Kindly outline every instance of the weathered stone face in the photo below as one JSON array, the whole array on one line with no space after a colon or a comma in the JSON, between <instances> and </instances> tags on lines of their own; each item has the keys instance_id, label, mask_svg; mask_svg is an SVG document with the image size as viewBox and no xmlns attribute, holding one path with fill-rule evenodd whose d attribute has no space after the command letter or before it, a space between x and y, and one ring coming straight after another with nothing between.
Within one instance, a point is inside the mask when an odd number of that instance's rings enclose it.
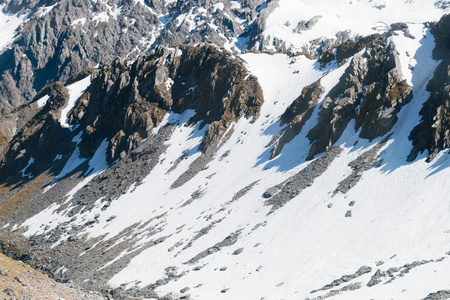
<instances>
[{"instance_id":1,"label":"weathered stone face","mask_svg":"<svg viewBox=\"0 0 450 300\"><path fill-rule=\"evenodd\" d=\"M204 151L213 146L224 133L229 125L241 117L257 117L263 101L262 91L255 77L250 76L240 60L233 58L230 54L215 47L214 46L183 46L168 49L161 47L156 50L154 54L140 57L131 65L120 60L116 60L101 69L71 115L72 125L80 124L86 130L80 147L83 155L90 156L104 138L111 140L107 158L111 162L117 159L123 151L127 153L136 148L155 126L159 124L168 110L179 114L188 109L195 109L196 113L191 122L203 122L203 124L211 124L200 147Z\"/></svg>"},{"instance_id":2,"label":"weathered stone face","mask_svg":"<svg viewBox=\"0 0 450 300\"><path fill-rule=\"evenodd\" d=\"M0 114L8 113L17 106L32 100L36 93L46 85L56 81L65 81L71 76L87 68L106 63L118 57L136 58L139 54L154 49L157 45L172 46L183 44L197 44L202 42L223 45L241 34L245 31L236 20L240 18L247 19L249 24L258 16L257 7L265 1L243 1L242 8L233 8L230 1L207 1L201 4L196 1L187 1L182 4L174 2L169 4L156 1L146 2L145 6L132 1L114 0L106 3L97 2L92 5L89 1L63 0L56 3L52 1L9 1L2 11L10 13L28 14L29 20L18 28L18 36L9 49L5 49L0 55ZM194 29L185 22L180 25L176 17L190 12L198 14ZM45 14L40 13L39 9L52 6L51 10ZM218 3L222 4L224 13L214 7ZM206 10L201 13L196 5L200 5ZM213 19L215 26L211 27Z\"/></svg>"},{"instance_id":3,"label":"weathered stone face","mask_svg":"<svg viewBox=\"0 0 450 300\"><path fill-rule=\"evenodd\" d=\"M1 126L3 133L10 126L15 124L16 128L13 132L13 136L7 134L2 137L8 142L4 146L4 155L0 156L2 159L0 167L2 170L1 177L4 181L9 176L18 174L20 170L27 166L28 162L32 159L36 162L29 169L30 174L38 173L46 166L51 163L58 153L62 153L71 150L72 146L70 142L72 137L68 129L62 128L59 122L59 118L62 108L67 105L69 97L69 93L62 83L58 82L45 88L45 94L48 94L49 98L43 109L37 109L34 104L29 105L17 110L10 115L17 119L11 124L3 121ZM7 117L6 120L11 119Z\"/></svg>"},{"instance_id":4,"label":"weathered stone face","mask_svg":"<svg viewBox=\"0 0 450 300\"><path fill-rule=\"evenodd\" d=\"M281 117L281 123L283 124L287 123L288 127L282 132L279 133L280 137L276 138L275 144L270 156L273 158L279 154L286 143L290 142L302 130L303 126L311 116L320 98L324 92L324 87L320 85L320 81L318 81L302 89L302 93L288 108Z\"/></svg>"},{"instance_id":5,"label":"weathered stone face","mask_svg":"<svg viewBox=\"0 0 450 300\"><path fill-rule=\"evenodd\" d=\"M397 114L403 105L409 102L412 97L411 89L402 77L400 62L393 43L387 44L386 36L378 36L367 44L364 53L355 55L352 59L349 66L337 85L328 93L322 105L322 109L319 113L319 123L307 134L312 143L308 158L312 159L316 154L327 151L339 138L352 118L356 119L356 130L361 129L361 138L373 139L389 132L397 120ZM349 49L359 49L358 41L355 46L347 45Z\"/></svg>"},{"instance_id":6,"label":"weathered stone face","mask_svg":"<svg viewBox=\"0 0 450 300\"><path fill-rule=\"evenodd\" d=\"M74 131L61 127L58 119L69 98L68 90L59 82L48 86L39 93L36 99L46 95L51 96L42 110L33 109L35 115L28 116L28 123L22 128L17 128L20 124L12 121L13 116L2 119L2 151L4 155L2 174L7 177L24 168L31 157L39 159L39 163L34 163L32 173L38 173L54 159L57 154L70 152L73 147L72 138L82 130L82 140L79 144L81 155L85 157L91 157L104 139L109 141L107 160L111 163L136 149L149 134L162 120L167 112L183 113L187 109L193 109L197 112L189 122L202 122L203 126L210 124L201 145L201 150L205 152L216 145L231 123L244 116L248 118L257 118L263 101L262 91L256 78L248 73L241 60L234 57L229 53L213 46L182 46L175 48L159 47L154 54L142 56L132 63L117 59L98 70L87 69L69 79L69 83L93 73L94 78L69 115L69 123L79 129ZM29 110L30 105L25 105L20 111ZM19 160L15 159L22 152Z\"/></svg>"},{"instance_id":7,"label":"weathered stone face","mask_svg":"<svg viewBox=\"0 0 450 300\"><path fill-rule=\"evenodd\" d=\"M450 15L446 15L436 24L432 27L432 31L435 36L436 42L436 46L433 52L434 58L443 60L436 69L433 77L428 84L427 89L431 93L420 112L422 118L422 122L414 128L409 137L412 141L414 147L408 157L409 162L413 160L417 157L418 153L428 150L429 154L428 160L432 160L439 151L450 147L450 35L448 30L450 22Z\"/></svg>"}]
</instances>

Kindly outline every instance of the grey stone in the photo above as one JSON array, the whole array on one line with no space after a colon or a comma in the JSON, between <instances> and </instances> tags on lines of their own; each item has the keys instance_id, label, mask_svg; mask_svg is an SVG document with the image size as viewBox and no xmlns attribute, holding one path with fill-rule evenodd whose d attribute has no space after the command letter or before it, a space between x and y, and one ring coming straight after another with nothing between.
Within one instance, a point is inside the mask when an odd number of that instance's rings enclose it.
<instances>
[{"instance_id":1,"label":"grey stone","mask_svg":"<svg viewBox=\"0 0 450 300\"><path fill-rule=\"evenodd\" d=\"M329 290L335 287L342 285L343 283L348 282L363 275L372 271L371 267L366 266L362 266L354 273L349 275L345 275L338 279L337 279L321 288L316 290L311 291L311 293L315 293L319 291L322 291ZM330 295L336 293L338 293L342 291L359 289L361 287L361 283L352 283L352 284L345 286L342 288L338 290L332 290ZM316 298L313 299L319 299L320 297Z\"/></svg>"},{"instance_id":2,"label":"grey stone","mask_svg":"<svg viewBox=\"0 0 450 300\"><path fill-rule=\"evenodd\" d=\"M412 97L411 88L403 78L398 53L393 43L388 44L386 35L376 37L374 36L345 46L348 50L337 51L337 59L347 58L347 53L354 54L353 51L365 46L367 50L362 54L354 55L348 67L336 86L329 92L320 112L318 124L307 133L312 144L307 159L311 159L317 154L325 151L336 142L352 119L356 120L355 130L361 129L360 137L371 139L384 135L390 131L397 120L397 115L401 108L410 101ZM377 71L380 64L384 66L382 73Z\"/></svg>"},{"instance_id":3,"label":"grey stone","mask_svg":"<svg viewBox=\"0 0 450 300\"><path fill-rule=\"evenodd\" d=\"M314 17L307 21L305 21L303 20L298 23L295 29L293 29L293 32L296 33L301 33L304 31L311 30L317 23L322 16L314 16Z\"/></svg>"},{"instance_id":4,"label":"grey stone","mask_svg":"<svg viewBox=\"0 0 450 300\"><path fill-rule=\"evenodd\" d=\"M270 198L278 191L274 188L270 188L264 192L263 197L266 198Z\"/></svg>"},{"instance_id":5,"label":"grey stone","mask_svg":"<svg viewBox=\"0 0 450 300\"><path fill-rule=\"evenodd\" d=\"M233 255L238 255L243 252L244 248L240 248L236 249L233 253Z\"/></svg>"},{"instance_id":6,"label":"grey stone","mask_svg":"<svg viewBox=\"0 0 450 300\"><path fill-rule=\"evenodd\" d=\"M450 71L448 67L450 64L450 58L448 54L450 51L450 35L448 31L450 24L450 16L445 14L438 23L434 24L431 29L436 41L436 45L433 51L433 56L436 60L442 59L435 71L432 79L428 82L427 89L430 93L429 99L425 102L420 112L421 117L421 122L410 133L409 138L413 144L413 148L408 156L407 160L411 161L415 160L418 154L428 150L429 155L427 159L428 162L432 161L441 150L450 147L450 135L448 134L450 121L450 107L447 105L450 92Z\"/></svg>"},{"instance_id":7,"label":"grey stone","mask_svg":"<svg viewBox=\"0 0 450 300\"><path fill-rule=\"evenodd\" d=\"M439 300L450 299L450 290L442 290L440 291L428 294L423 300Z\"/></svg>"},{"instance_id":8,"label":"grey stone","mask_svg":"<svg viewBox=\"0 0 450 300\"><path fill-rule=\"evenodd\" d=\"M301 191L312 184L315 178L319 177L327 168L332 161L341 153L342 149L339 147L334 147L324 154L312 162L301 171L280 184L272 188L280 191L266 201L265 204L272 206L270 213L273 213L277 209L283 206L288 202L301 193Z\"/></svg>"}]
</instances>

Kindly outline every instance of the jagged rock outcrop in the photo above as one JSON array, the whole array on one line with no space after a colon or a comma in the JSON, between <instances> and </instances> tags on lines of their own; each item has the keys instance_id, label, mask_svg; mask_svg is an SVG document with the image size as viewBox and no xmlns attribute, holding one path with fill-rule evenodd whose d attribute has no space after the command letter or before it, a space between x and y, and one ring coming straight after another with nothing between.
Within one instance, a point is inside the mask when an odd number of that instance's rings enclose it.
<instances>
[{"instance_id":1,"label":"jagged rock outcrop","mask_svg":"<svg viewBox=\"0 0 450 300\"><path fill-rule=\"evenodd\" d=\"M17 37L10 47L0 50L0 114L6 114L18 106L33 99L37 92L46 85L56 81L65 81L72 75L86 68L109 62L118 57L136 57L139 53L151 50L157 45L174 46L181 44L196 44L204 42L220 45L229 44L232 48L235 38L241 35L243 39L249 39L256 18L265 11L262 0L243 1L240 6L232 5L231 1L201 1L169 2L148 1L143 4L139 2L116 0L105 2L100 1L93 3L77 0L63 0L56 3L52 1L8 1L2 11L9 13L16 13L22 16L28 15L28 21L19 26Z\"/></svg>"},{"instance_id":2,"label":"jagged rock outcrop","mask_svg":"<svg viewBox=\"0 0 450 300\"><path fill-rule=\"evenodd\" d=\"M277 138L274 147L271 151L271 158L277 156L281 151L285 144L289 143L297 134L299 134L307 120L310 118L321 96L324 92L324 87L320 85L320 80L310 85L303 88L302 93L288 108L282 116L280 120L282 125L287 123L288 125L281 133L281 137Z\"/></svg>"},{"instance_id":3,"label":"jagged rock outcrop","mask_svg":"<svg viewBox=\"0 0 450 300\"><path fill-rule=\"evenodd\" d=\"M209 125L199 149L205 152L214 147L227 130L230 124L243 116L247 118L258 117L263 100L262 91L256 78L248 73L241 60L232 57L231 54L214 46L202 45L171 48L159 47L153 54L139 57L134 63L117 59L98 70L88 69L72 76L67 83L71 83L92 73L94 78L91 84L68 115L69 123L78 129L72 130L61 126L60 121L61 110L66 106L69 96L67 89L59 82L48 86L38 93L33 103L22 107L12 114L2 118L0 129L2 161L2 180L26 168L26 174L36 174L40 172L60 154L72 153L75 144L71 142L74 136L82 132L79 146L82 157L91 157L105 138L109 142L107 160L111 163L136 149L169 111L180 114L189 109L197 111L189 122L201 122L201 126ZM45 105L40 110L35 103L45 95L50 96ZM18 114L27 115L27 124L16 121Z\"/></svg>"},{"instance_id":4,"label":"jagged rock outcrop","mask_svg":"<svg viewBox=\"0 0 450 300\"><path fill-rule=\"evenodd\" d=\"M328 94L322 105L322 109L319 113L319 122L308 134L308 138L313 142L307 159L312 159L316 154L326 151L337 141L352 118L356 119L355 130L361 129L361 138L373 139L388 133L397 120L397 114L403 105L409 102L412 96L411 89L402 76L400 63L397 52L393 43L388 44L386 36L379 36L368 44L364 53L355 55L352 59L349 66L345 71L339 82Z\"/></svg>"},{"instance_id":5,"label":"jagged rock outcrop","mask_svg":"<svg viewBox=\"0 0 450 300\"><path fill-rule=\"evenodd\" d=\"M311 30L312 27L314 27L322 16L318 15L319 16L315 16L309 20L305 21L306 20L299 21L296 27L293 31L295 33L300 33L303 31Z\"/></svg>"},{"instance_id":6,"label":"jagged rock outcrop","mask_svg":"<svg viewBox=\"0 0 450 300\"><path fill-rule=\"evenodd\" d=\"M138 41L149 37L149 29L158 28L160 23L157 17L140 4L126 1L114 1L109 4L99 2L93 5L89 2L64 0L52 6L49 12L43 13L38 10L43 8L35 4L34 0L26 5L18 4L17 9L9 4L3 9L9 12L16 12L19 7L21 11L30 13L30 19L17 30L21 33L11 46L0 54L0 73L3 79L0 83L0 109L4 112L8 112L13 108L32 99L36 93L46 85L58 80L65 81L73 74L99 63L104 63L113 59L118 56L126 56L137 46L143 46ZM133 24L129 22L135 20Z\"/></svg>"},{"instance_id":7,"label":"jagged rock outcrop","mask_svg":"<svg viewBox=\"0 0 450 300\"><path fill-rule=\"evenodd\" d=\"M150 0L130 2L158 17L154 27L146 27L148 40L132 35L133 42L108 37L108 31L132 31L143 24L126 13L130 3L93 1L91 11L65 16L62 22L71 26L58 41L57 54L51 54L53 36L39 51L40 58L20 52L18 43L4 53L13 63L2 81L11 100L26 93L31 100L0 117L0 250L57 280L100 292L113 299L213 299L218 295L231 300L249 295L258 299L274 296L289 299L322 299L345 293L371 296L374 288L389 295L414 295L417 274L424 275L429 282L444 275L448 258L445 227L445 185L449 160L440 159L439 173L421 160L402 168L406 144L390 142L406 139L418 116L402 114L402 123L394 127L399 110L412 97L410 88L403 79L395 47L384 34L353 40L351 30L338 33L335 38L307 41L304 56L293 59L290 55L244 54L245 63L219 45L169 46L151 44L194 43L202 41L234 43L239 34L238 48L254 43L254 50L289 51L288 40L264 37L264 16L279 1L160 1ZM428 89L439 95L430 105L427 118L446 122L448 107L441 102L449 74L444 38L437 38L443 61ZM114 42L139 46L127 57L116 58L114 53L97 53L77 39L83 30L103 30L98 37L108 51ZM307 36L322 27L327 17L319 18L314 15L279 21L295 38ZM417 42L403 44L417 64L416 71L431 52L430 37L417 34ZM41 20L53 13L47 0L48 13L33 0L18 0L19 8L9 4L7 9L23 14L33 9L40 11ZM385 27L400 34L421 32L421 24L394 23ZM113 61L73 74L83 66L92 66L91 53ZM428 298L445 297L448 292L425 286L416 290L434 292ZM48 84L45 76L33 78L45 71L67 81ZM395 267L395 263L412 256L428 259ZM411 269L436 261L435 273L420 268L410 276ZM85 7L79 0L62 0L59 5ZM311 282L298 286L296 278L304 273ZM442 147L437 141L420 139L428 147ZM253 73L264 83L265 107L261 88ZM391 285L391 281L401 277L405 286ZM445 126L432 138L441 140ZM282 245L283 257L272 259ZM431 78L431 66L422 77ZM387 263L384 271L372 268ZM435 223L426 222L438 212ZM151 53L134 55L149 48ZM345 129L353 132L340 138ZM427 256L442 255L433 261ZM126 26L116 27L122 20Z\"/></svg>"},{"instance_id":8,"label":"jagged rock outcrop","mask_svg":"<svg viewBox=\"0 0 450 300\"><path fill-rule=\"evenodd\" d=\"M266 2L262 1L255 1L253 5L259 5L256 7L260 8L264 5L266 5L265 9L260 10L259 13L258 18L248 26L247 30L241 36L248 41L247 45L247 49L251 49L255 51L266 51L266 46L270 44L271 40L262 36L264 30L266 25L266 21L269 15L274 9L278 7L278 0L270 0ZM250 5L253 1L247 1ZM255 17L257 16L255 13Z\"/></svg>"},{"instance_id":9,"label":"jagged rock outcrop","mask_svg":"<svg viewBox=\"0 0 450 300\"><path fill-rule=\"evenodd\" d=\"M212 46L205 45L201 46L183 46L172 48L159 47L153 54L139 57L133 64L117 59L100 70L70 115L71 125L80 125L84 130L80 147L82 155L86 157L91 156L105 138L111 141L108 150L108 161L112 162L140 145L154 127L159 124L168 110L180 114L189 109L194 109L196 113L189 122L202 122L202 126L210 123L199 149L205 152L214 145L225 132L230 124L242 117L257 117L263 101L262 91L255 77L249 74L240 60L233 58L228 52Z\"/></svg>"},{"instance_id":10,"label":"jagged rock outcrop","mask_svg":"<svg viewBox=\"0 0 450 300\"><path fill-rule=\"evenodd\" d=\"M22 174L22 176L28 175L28 178L41 171L54 160L57 154L68 153L73 146L70 144L71 136L66 128L61 127L59 120L62 108L67 105L69 97L69 93L62 83L57 82L45 88L39 96L48 94L49 98L44 106L25 124L21 127L9 142L5 149L5 153L0 165L1 171L1 179L4 180L12 175L16 176ZM31 109L24 106L22 114L26 114ZM8 123L3 126L7 127Z\"/></svg>"},{"instance_id":11,"label":"jagged rock outcrop","mask_svg":"<svg viewBox=\"0 0 450 300\"><path fill-rule=\"evenodd\" d=\"M347 59L353 56L357 53L364 49L368 44L381 36L380 34L374 34L368 36L359 38L354 41L349 39L349 37L345 38L343 42L339 43L339 41L328 50L323 52L318 59L322 67L323 67L328 63L334 60L339 64L337 65L342 65L345 61Z\"/></svg>"},{"instance_id":12,"label":"jagged rock outcrop","mask_svg":"<svg viewBox=\"0 0 450 300\"><path fill-rule=\"evenodd\" d=\"M429 154L428 160L431 161L439 151L450 147L450 35L448 29L450 25L450 15L446 15L436 24L432 28L432 32L435 36L436 46L433 52L434 59L443 59L436 69L433 77L427 85L427 90L430 91L430 97L425 103L420 112L422 119L421 123L414 128L409 137L413 143L413 149L408 157L408 161L412 161L417 157L418 153L428 150Z\"/></svg>"},{"instance_id":13,"label":"jagged rock outcrop","mask_svg":"<svg viewBox=\"0 0 450 300\"><path fill-rule=\"evenodd\" d=\"M72 77L66 85L92 74L91 84L68 114L69 129L60 125L61 110L66 107L69 97L67 88L60 82L45 87L36 97L34 101L18 110L35 107L38 112L18 131L11 142L0 170L3 177L15 174L15 180L3 188L0 211L4 217L21 223L30 216L63 199L88 173L90 160L81 159L80 165L61 178L54 178L70 158L76 146L84 157L90 158L104 139L109 141L107 155L109 162L123 158L84 185L61 209L71 208L66 214L72 216L93 209L97 205L94 199L102 199L102 207L106 210L112 201L143 180L160 161L160 157L169 145L165 144L172 132L172 125L163 126L156 135L150 134L167 113L182 113L189 109L196 111L188 124L199 124L215 130L207 129L202 144L205 154L199 157L211 157L215 146L231 123L243 117L257 118L263 101L261 89L255 77L248 73L242 60L234 57L228 52L211 45L201 45L172 48L158 47L154 53L141 56L134 62L117 59L99 69L85 71ZM90 289L100 289L135 256L146 249L163 242L165 237L147 243L104 270L102 266L113 260L114 256L132 246L134 241L128 237L133 229L123 231L124 241L120 241L111 249L109 242L101 241L94 250L95 254L79 257L94 244L77 235L97 221L93 219L69 230L66 223L53 229L54 236L44 242L39 234L26 241L19 231L11 235L2 235L0 246L5 253L28 262L32 266L62 281L73 280L75 284ZM126 291L125 296L154 296L156 287L176 278L172 276L140 290ZM83 273L88 269L96 274L96 280L84 281ZM77 266L72 271L60 272L61 268L68 264ZM35 189L43 186L52 187L45 193L35 193ZM61 246L54 249L50 246L61 238L65 239ZM45 105L39 108L37 104L45 95L49 96ZM26 192L18 192L13 186L25 187ZM116 295L122 295L120 288L110 293ZM61 157L54 162L57 153ZM31 180L20 182L24 177ZM69 231L71 236L63 237ZM156 230L149 235L157 234Z\"/></svg>"}]
</instances>

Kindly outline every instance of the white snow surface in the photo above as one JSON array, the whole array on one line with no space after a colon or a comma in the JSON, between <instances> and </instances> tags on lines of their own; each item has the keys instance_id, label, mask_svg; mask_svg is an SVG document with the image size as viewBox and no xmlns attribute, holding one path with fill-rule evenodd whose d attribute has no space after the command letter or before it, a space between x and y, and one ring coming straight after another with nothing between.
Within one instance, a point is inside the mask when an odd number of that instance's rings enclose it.
<instances>
[{"instance_id":1,"label":"white snow surface","mask_svg":"<svg viewBox=\"0 0 450 300\"><path fill-rule=\"evenodd\" d=\"M308 49L314 39L336 38L338 32L350 31L351 36L362 36L387 31L392 23L400 22L420 24L429 21L438 21L443 14L450 12L450 6L445 10L440 9L434 5L436 0L336 0L332 1L326 0L279 0L279 6L268 16L263 36L270 41L276 38L285 42L287 50L298 51L303 51L305 46ZM320 17L316 25L311 28L300 33L293 32L299 22L304 21L306 22L316 16ZM267 48L275 48L269 42Z\"/></svg>"},{"instance_id":2,"label":"white snow surface","mask_svg":"<svg viewBox=\"0 0 450 300\"><path fill-rule=\"evenodd\" d=\"M4 51L6 47L10 45L14 40L15 36L17 32L16 31L20 24L22 24L27 18L26 14L19 16L16 14L4 13L3 10L5 4L1 4L0 7L0 53Z\"/></svg>"},{"instance_id":3,"label":"white snow surface","mask_svg":"<svg viewBox=\"0 0 450 300\"><path fill-rule=\"evenodd\" d=\"M83 18L80 18L72 21L71 24L71 25L78 26L76 25L83 26L87 21L87 20L84 16Z\"/></svg>"},{"instance_id":4,"label":"white snow surface","mask_svg":"<svg viewBox=\"0 0 450 300\"><path fill-rule=\"evenodd\" d=\"M258 77L265 99L259 118L254 120L241 119L232 125L233 132L208 165L187 183L177 188L170 187L200 155L198 148L207 126L200 129L200 124L186 126L186 122L196 112L188 111L181 115L170 113L152 133L169 123L175 125L167 149L151 172L140 185L133 186L103 211L102 199L97 199L93 210L78 214L73 226L77 226L95 218L97 222L79 234L94 238L112 239L128 227L134 245L101 268L106 268L116 260L159 238L165 239L136 255L127 266L109 281L114 288L124 284L143 287L167 276L166 267L176 266L176 273L185 275L157 288L160 294L173 293L187 287L192 299L302 299L322 296L331 290L310 293L344 275L354 273L362 266L370 266L373 271L336 288L352 283L362 283L361 288L336 295L334 299L394 299L421 299L431 292L450 288L450 257L445 255L450 249L450 157L444 150L430 163L425 162L427 153L423 153L412 163L405 162L412 146L408 133L420 122L419 111L430 94L425 89L438 63L430 57L435 43L432 35L420 24L423 20L432 21L442 14L427 0L360 1L280 0L280 5L268 19L265 34L282 38L298 48L316 37L333 37L339 30L348 29L354 34L368 34L379 31L374 26L400 21L413 22L409 27L416 39L412 40L401 34L391 39L399 52L405 77L412 86L414 97L400 112L390 140L380 151L380 165L365 172L359 182L345 194L332 195L339 183L351 173L350 162L379 143L383 137L370 141L359 138L352 120L336 145L343 150L321 176L283 207L268 215L270 209L262 195L267 189L284 181L310 164L305 160L311 145L305 134L317 124L318 105L298 136L285 146L278 156L270 160L270 147L265 147L281 129L279 118L305 86L319 80L326 90L323 96L335 86L349 62L340 67L332 63L322 70L318 63L303 56L289 57L283 54L241 54L251 73ZM59 206L55 204L23 223L27 236L41 233L71 219L67 214L71 207L57 213ZM388 284L381 283L370 288L366 285L376 269L386 270L417 261L432 259L436 261L419 266ZM89 163L87 178L69 192L67 201L83 186L108 166L104 158L107 144L105 140ZM186 263L198 254L220 242L234 232L240 232L237 242L191 264ZM312 30L297 34L292 33L292 26L317 15L323 16ZM72 101L76 101L90 82L86 79L69 87ZM75 150L59 177L63 177L82 163ZM234 194L254 182L254 187L238 200L232 201ZM208 233L194 240L197 233L208 226L212 226ZM66 115L75 102L71 102L61 120L67 127ZM188 203L192 194L199 191L202 196ZM244 252L233 256L234 250L242 247ZM185 158L174 168L174 164L181 156ZM352 217L343 217L350 209ZM289 18L291 26L284 25Z\"/></svg>"},{"instance_id":5,"label":"white snow surface","mask_svg":"<svg viewBox=\"0 0 450 300\"><path fill-rule=\"evenodd\" d=\"M39 17L43 17L49 13L58 3L56 3L50 6L44 7L39 8L37 12L37 16Z\"/></svg>"},{"instance_id":6,"label":"white snow surface","mask_svg":"<svg viewBox=\"0 0 450 300\"><path fill-rule=\"evenodd\" d=\"M42 97L36 102L39 108L41 108L46 105L48 98L49 100L49 95L46 95Z\"/></svg>"},{"instance_id":7,"label":"white snow surface","mask_svg":"<svg viewBox=\"0 0 450 300\"><path fill-rule=\"evenodd\" d=\"M55 229L58 225L71 219L67 212L71 207L71 204L64 212L57 212L61 205L53 204L38 214L24 222L23 226L27 227L27 231L23 234L26 236L30 236L50 230ZM89 167L84 176L86 177L70 191L66 195L65 203L69 202L78 191L96 176L100 174L109 167L109 166L106 160L106 152L108 144L107 140L104 140L98 148L89 162ZM82 163L87 160L79 158L79 149L77 147L72 156L71 156L55 182L63 177L72 171ZM47 225L40 222L44 219L50 220ZM79 142L81 133L74 139L75 142ZM79 224L85 223L85 219L83 217ZM47 190L54 186L54 183L48 187ZM55 246L63 239L61 239L52 246Z\"/></svg>"},{"instance_id":8,"label":"white snow surface","mask_svg":"<svg viewBox=\"0 0 450 300\"><path fill-rule=\"evenodd\" d=\"M90 84L91 79L90 76L89 76L84 79L67 86L68 91L69 89L70 97L68 103L63 109L61 113L60 122L60 124L64 127L71 127L68 122L69 121L68 116L69 111L74 108L79 99Z\"/></svg>"}]
</instances>

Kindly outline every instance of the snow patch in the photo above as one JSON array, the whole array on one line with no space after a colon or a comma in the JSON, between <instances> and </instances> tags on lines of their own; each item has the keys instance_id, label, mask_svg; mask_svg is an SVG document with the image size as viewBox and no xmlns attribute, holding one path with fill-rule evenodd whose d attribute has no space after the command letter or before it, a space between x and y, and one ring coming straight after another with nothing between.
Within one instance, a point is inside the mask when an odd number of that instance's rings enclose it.
<instances>
[{"instance_id":1,"label":"snow patch","mask_svg":"<svg viewBox=\"0 0 450 300\"><path fill-rule=\"evenodd\" d=\"M58 3L56 3L52 5L47 7L43 7L39 8L36 14L39 18L40 18L48 14Z\"/></svg>"},{"instance_id":2,"label":"snow patch","mask_svg":"<svg viewBox=\"0 0 450 300\"><path fill-rule=\"evenodd\" d=\"M16 14L4 13L3 10L6 4L1 4L0 7L0 53L4 51L6 47L8 47L14 40L16 36L17 31L16 31L19 26L27 20L29 14L26 14L19 16Z\"/></svg>"},{"instance_id":3,"label":"snow patch","mask_svg":"<svg viewBox=\"0 0 450 300\"><path fill-rule=\"evenodd\" d=\"M69 125L68 113L74 108L77 103L79 99L90 84L91 80L89 76L84 79L70 85L67 88L70 94L70 97L68 103L61 112L60 123L62 127L70 128L73 129L73 127Z\"/></svg>"},{"instance_id":4,"label":"snow patch","mask_svg":"<svg viewBox=\"0 0 450 300\"><path fill-rule=\"evenodd\" d=\"M34 162L35 161L33 157L30 157L29 162L28 160L27 166L20 171L19 170L19 174L20 172L22 177L28 177L30 179L34 177L30 174L32 173L25 174L25 173L29 166L31 166Z\"/></svg>"},{"instance_id":5,"label":"snow patch","mask_svg":"<svg viewBox=\"0 0 450 300\"><path fill-rule=\"evenodd\" d=\"M42 108L47 102L49 98L49 95L45 95L36 102L39 108Z\"/></svg>"}]
</instances>

